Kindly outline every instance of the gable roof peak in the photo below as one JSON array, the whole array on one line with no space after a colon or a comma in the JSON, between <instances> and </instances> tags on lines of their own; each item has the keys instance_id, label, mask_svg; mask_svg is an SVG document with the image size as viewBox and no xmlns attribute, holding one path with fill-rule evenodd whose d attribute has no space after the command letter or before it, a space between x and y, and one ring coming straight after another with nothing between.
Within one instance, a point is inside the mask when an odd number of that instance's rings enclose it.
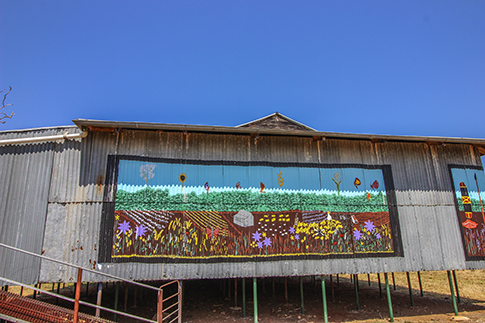
<instances>
[{"instance_id":1,"label":"gable roof peak","mask_svg":"<svg viewBox=\"0 0 485 323\"><path fill-rule=\"evenodd\" d=\"M236 128L257 128L272 129L291 130L312 131L316 131L316 130L292 119L278 112L269 115L240 125L236 126Z\"/></svg>"}]
</instances>

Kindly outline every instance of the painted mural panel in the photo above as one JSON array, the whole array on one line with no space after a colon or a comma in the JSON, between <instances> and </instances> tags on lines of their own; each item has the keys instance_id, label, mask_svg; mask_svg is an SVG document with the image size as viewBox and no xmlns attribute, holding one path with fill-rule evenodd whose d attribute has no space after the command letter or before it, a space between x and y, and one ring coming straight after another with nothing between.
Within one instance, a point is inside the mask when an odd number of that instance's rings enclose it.
<instances>
[{"instance_id":1,"label":"painted mural panel","mask_svg":"<svg viewBox=\"0 0 485 323\"><path fill-rule=\"evenodd\" d=\"M396 210L389 205L389 192L386 188L386 183L391 183L389 166L280 164L260 163L226 163L152 159L139 160L132 157L117 159L115 179L115 202L113 211L111 261L123 260L138 261L142 259L180 261L227 261L293 258L351 257L357 255L389 256L396 255L396 241L397 219L392 220L390 209Z\"/></svg>"},{"instance_id":2,"label":"painted mural panel","mask_svg":"<svg viewBox=\"0 0 485 323\"><path fill-rule=\"evenodd\" d=\"M466 256L468 260L478 260L485 259L485 216L483 200L485 185L485 175L482 168L474 167L470 167L450 166L456 198L458 213Z\"/></svg>"}]
</instances>

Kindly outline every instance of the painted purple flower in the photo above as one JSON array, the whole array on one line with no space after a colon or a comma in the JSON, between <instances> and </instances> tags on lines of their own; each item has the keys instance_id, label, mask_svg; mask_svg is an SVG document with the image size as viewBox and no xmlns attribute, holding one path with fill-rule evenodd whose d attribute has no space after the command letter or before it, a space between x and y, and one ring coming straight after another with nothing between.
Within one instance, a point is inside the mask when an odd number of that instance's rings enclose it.
<instances>
[{"instance_id":1,"label":"painted purple flower","mask_svg":"<svg viewBox=\"0 0 485 323\"><path fill-rule=\"evenodd\" d=\"M253 238L256 242L260 241L261 237L261 234L258 232L256 232L252 234Z\"/></svg>"},{"instance_id":2,"label":"painted purple flower","mask_svg":"<svg viewBox=\"0 0 485 323\"><path fill-rule=\"evenodd\" d=\"M121 230L119 231L126 234L130 229L130 227L129 222L125 220L123 223L119 223L118 226L118 230Z\"/></svg>"},{"instance_id":3,"label":"painted purple flower","mask_svg":"<svg viewBox=\"0 0 485 323\"><path fill-rule=\"evenodd\" d=\"M140 226L136 227L136 240L139 236L143 236L145 234L146 230L146 228L142 225L144 224L140 224Z\"/></svg>"},{"instance_id":4,"label":"painted purple flower","mask_svg":"<svg viewBox=\"0 0 485 323\"><path fill-rule=\"evenodd\" d=\"M261 249L263 248L263 242L262 241L258 241L257 243L257 247Z\"/></svg>"},{"instance_id":5,"label":"painted purple flower","mask_svg":"<svg viewBox=\"0 0 485 323\"><path fill-rule=\"evenodd\" d=\"M295 232L295 228L293 227L292 226L289 230L290 234L294 234Z\"/></svg>"},{"instance_id":6,"label":"painted purple flower","mask_svg":"<svg viewBox=\"0 0 485 323\"><path fill-rule=\"evenodd\" d=\"M368 220L367 222L366 220L364 227L368 230L366 231L372 232L375 228L375 226L372 221Z\"/></svg>"},{"instance_id":7,"label":"painted purple flower","mask_svg":"<svg viewBox=\"0 0 485 323\"><path fill-rule=\"evenodd\" d=\"M355 230L353 233L356 240L360 240L361 236L362 238L362 232L361 234L360 230Z\"/></svg>"},{"instance_id":8,"label":"painted purple flower","mask_svg":"<svg viewBox=\"0 0 485 323\"><path fill-rule=\"evenodd\" d=\"M296 240L299 240L300 238L298 234L296 234L295 237Z\"/></svg>"},{"instance_id":9,"label":"painted purple flower","mask_svg":"<svg viewBox=\"0 0 485 323\"><path fill-rule=\"evenodd\" d=\"M381 237L380 233L377 233L376 236L377 239L381 239Z\"/></svg>"},{"instance_id":10,"label":"painted purple flower","mask_svg":"<svg viewBox=\"0 0 485 323\"><path fill-rule=\"evenodd\" d=\"M263 242L265 246L269 246L271 245L271 241L270 238L266 237Z\"/></svg>"}]
</instances>

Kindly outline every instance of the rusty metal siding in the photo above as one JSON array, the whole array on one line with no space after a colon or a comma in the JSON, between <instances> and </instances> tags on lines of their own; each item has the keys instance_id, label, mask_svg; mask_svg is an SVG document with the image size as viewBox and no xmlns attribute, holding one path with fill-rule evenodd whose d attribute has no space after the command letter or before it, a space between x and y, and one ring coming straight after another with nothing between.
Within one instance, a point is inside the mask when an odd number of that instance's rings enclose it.
<instances>
[{"instance_id":1,"label":"rusty metal siding","mask_svg":"<svg viewBox=\"0 0 485 323\"><path fill-rule=\"evenodd\" d=\"M40 254L42 250L48 196L53 166L53 157L56 149L63 145L62 141L41 143L0 146L0 200L0 211L1 223L0 242ZM38 259L3 249L0 249L0 275L6 277L29 284L37 282L40 264ZM79 130L75 127L59 127L57 128L35 129L22 131L0 132L0 139L10 139L48 136L63 134L67 131L78 134Z\"/></svg>"},{"instance_id":2,"label":"rusty metal siding","mask_svg":"<svg viewBox=\"0 0 485 323\"><path fill-rule=\"evenodd\" d=\"M327 139L322 141L307 137L277 136L129 130L122 130L118 132L93 132L81 141L70 141L37 145L24 145L17 148L0 147L0 181L8 184L0 188L1 201L14 197L10 203L0 203L0 212L5 215L7 204L9 211L20 209L21 218L7 217L2 218L2 238L30 242L34 252L40 253L43 237L43 250L47 256L83 266L100 268L109 273L138 280L169 278L191 279L196 278L271 276L353 273L484 268L484 261L465 262L448 164L482 165L477 149L465 144L430 145L420 142L374 142L367 140ZM126 155L176 159L341 164L364 164L391 165L392 169L404 252L404 257L256 262L247 263L175 264L137 263L97 264L102 210L108 155ZM39 281L73 281L75 271L62 269L58 265L42 262ZM23 275L29 274L32 282L37 279L39 263L26 264ZM35 218L46 231L40 234L30 224L33 209L40 210ZM21 194L36 187L49 195L32 195L26 204ZM41 130L33 135L63 133L64 129ZM19 223L24 223L29 234L19 233ZM15 137L18 133L0 133L0 136ZM14 257L0 255L4 267L5 261ZM11 184L14 174L23 180ZM100 278L86 276L85 280L95 280Z\"/></svg>"},{"instance_id":3,"label":"rusty metal siding","mask_svg":"<svg viewBox=\"0 0 485 323\"><path fill-rule=\"evenodd\" d=\"M425 143L377 142L340 139L329 139L322 141L305 138L277 136L255 136L170 132L128 131L117 134L95 133L82 143L92 149L81 154L89 154L89 160L98 160L90 165L89 173L101 173L106 169L106 154L112 154L183 159L205 160L282 162L370 164L391 165L394 179L404 253L404 257L393 257L364 259L337 259L294 261L283 261L236 264L231 263L199 264L153 264L139 263L101 264L102 270L114 274L135 279L179 278L183 279L200 278L302 275L325 273L363 273L389 271L401 271L463 269L467 266L464 255L448 169L448 163L475 165L479 160L471 155L470 146L461 144L429 145ZM63 253L63 260L91 266L97 255L93 248L81 251L77 250ZM99 223L101 215L90 212L99 212L99 203L85 211L84 216L89 216L91 220L84 219L85 223ZM42 279L51 279L50 272L43 264ZM483 267L483 262L475 262L474 267ZM74 277L72 273L62 277L68 279ZM90 182L94 181L95 176L91 174ZM74 219L82 219L75 216L68 216Z\"/></svg>"}]
</instances>

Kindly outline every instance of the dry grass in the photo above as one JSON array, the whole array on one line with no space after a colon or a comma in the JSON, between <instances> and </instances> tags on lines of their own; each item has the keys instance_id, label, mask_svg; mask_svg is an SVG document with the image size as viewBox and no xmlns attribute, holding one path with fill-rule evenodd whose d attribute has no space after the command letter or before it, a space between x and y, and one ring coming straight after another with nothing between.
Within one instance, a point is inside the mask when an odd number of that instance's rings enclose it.
<instances>
[{"instance_id":1,"label":"dry grass","mask_svg":"<svg viewBox=\"0 0 485 323\"><path fill-rule=\"evenodd\" d=\"M481 304L485 304L485 270L467 270L463 271L455 271L460 297L462 302L466 303ZM442 298L450 298L450 288L447 271L429 271L429 272L420 272L423 291L424 295ZM405 272L394 274L396 289L404 293L408 293L408 287L407 276ZM416 272L409 273L413 295L420 295L418 276ZM378 280L376 274L370 274L371 285L378 288ZM365 284L367 281L367 275L359 275L360 284ZM381 278L382 288L385 288L384 274L380 274ZM392 275L388 274L390 287L393 288Z\"/></svg>"}]
</instances>

